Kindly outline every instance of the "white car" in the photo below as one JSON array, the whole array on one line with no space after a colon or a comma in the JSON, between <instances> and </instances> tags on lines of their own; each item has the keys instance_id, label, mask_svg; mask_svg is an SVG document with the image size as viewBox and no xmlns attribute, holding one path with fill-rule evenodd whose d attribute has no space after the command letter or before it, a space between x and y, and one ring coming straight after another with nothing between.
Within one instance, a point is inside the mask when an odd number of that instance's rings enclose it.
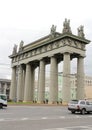
<instances>
[{"instance_id":1,"label":"white car","mask_svg":"<svg viewBox=\"0 0 92 130\"><path fill-rule=\"evenodd\" d=\"M0 108L7 107L7 95L3 94L0 94Z\"/></svg>"},{"instance_id":2,"label":"white car","mask_svg":"<svg viewBox=\"0 0 92 130\"><path fill-rule=\"evenodd\" d=\"M68 104L68 110L72 112L70 113L80 112L82 114L88 113L92 112L92 102L88 100L71 100Z\"/></svg>"}]
</instances>

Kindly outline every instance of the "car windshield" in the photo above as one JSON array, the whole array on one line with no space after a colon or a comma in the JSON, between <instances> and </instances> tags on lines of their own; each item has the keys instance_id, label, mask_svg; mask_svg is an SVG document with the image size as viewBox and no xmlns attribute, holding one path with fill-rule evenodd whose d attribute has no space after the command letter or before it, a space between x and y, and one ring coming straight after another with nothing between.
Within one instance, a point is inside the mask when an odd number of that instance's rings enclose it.
<instances>
[{"instance_id":1,"label":"car windshield","mask_svg":"<svg viewBox=\"0 0 92 130\"><path fill-rule=\"evenodd\" d=\"M72 100L71 99L70 104L77 104L78 102L78 100Z\"/></svg>"},{"instance_id":2,"label":"car windshield","mask_svg":"<svg viewBox=\"0 0 92 130\"><path fill-rule=\"evenodd\" d=\"M7 97L4 95L0 95L0 99L5 100L7 100Z\"/></svg>"}]
</instances>

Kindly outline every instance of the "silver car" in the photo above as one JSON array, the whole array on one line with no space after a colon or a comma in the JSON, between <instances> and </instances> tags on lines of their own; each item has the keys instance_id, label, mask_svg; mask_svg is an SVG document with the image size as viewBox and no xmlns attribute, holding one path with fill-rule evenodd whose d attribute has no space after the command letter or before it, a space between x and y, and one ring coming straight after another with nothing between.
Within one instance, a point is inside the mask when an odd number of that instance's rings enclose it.
<instances>
[{"instance_id":1,"label":"silver car","mask_svg":"<svg viewBox=\"0 0 92 130\"><path fill-rule=\"evenodd\" d=\"M92 102L88 100L71 100L68 104L68 110L72 112L70 113L80 112L82 114L88 113L92 112Z\"/></svg>"}]
</instances>

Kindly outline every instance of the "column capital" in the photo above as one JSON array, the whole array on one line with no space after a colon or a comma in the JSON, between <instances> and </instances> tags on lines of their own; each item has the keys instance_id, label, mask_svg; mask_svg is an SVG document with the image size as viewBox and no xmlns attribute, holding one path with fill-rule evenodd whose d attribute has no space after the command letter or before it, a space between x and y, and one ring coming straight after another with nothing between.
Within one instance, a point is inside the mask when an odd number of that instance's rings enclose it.
<instances>
[{"instance_id":1,"label":"column capital","mask_svg":"<svg viewBox=\"0 0 92 130\"><path fill-rule=\"evenodd\" d=\"M85 55L79 55L79 57L84 58L87 56Z\"/></svg>"},{"instance_id":2,"label":"column capital","mask_svg":"<svg viewBox=\"0 0 92 130\"><path fill-rule=\"evenodd\" d=\"M67 52L69 51L65 52L64 51L63 55L66 54L72 54L72 52Z\"/></svg>"}]
</instances>

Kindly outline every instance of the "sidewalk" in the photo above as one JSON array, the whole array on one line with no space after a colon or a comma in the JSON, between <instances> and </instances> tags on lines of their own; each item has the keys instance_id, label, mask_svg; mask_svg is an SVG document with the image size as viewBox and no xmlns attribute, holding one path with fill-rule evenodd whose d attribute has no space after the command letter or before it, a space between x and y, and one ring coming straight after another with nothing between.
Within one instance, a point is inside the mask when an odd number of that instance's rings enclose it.
<instances>
[{"instance_id":1,"label":"sidewalk","mask_svg":"<svg viewBox=\"0 0 92 130\"><path fill-rule=\"evenodd\" d=\"M64 106L61 104L50 104L38 103L12 103L8 102L8 106Z\"/></svg>"}]
</instances>

